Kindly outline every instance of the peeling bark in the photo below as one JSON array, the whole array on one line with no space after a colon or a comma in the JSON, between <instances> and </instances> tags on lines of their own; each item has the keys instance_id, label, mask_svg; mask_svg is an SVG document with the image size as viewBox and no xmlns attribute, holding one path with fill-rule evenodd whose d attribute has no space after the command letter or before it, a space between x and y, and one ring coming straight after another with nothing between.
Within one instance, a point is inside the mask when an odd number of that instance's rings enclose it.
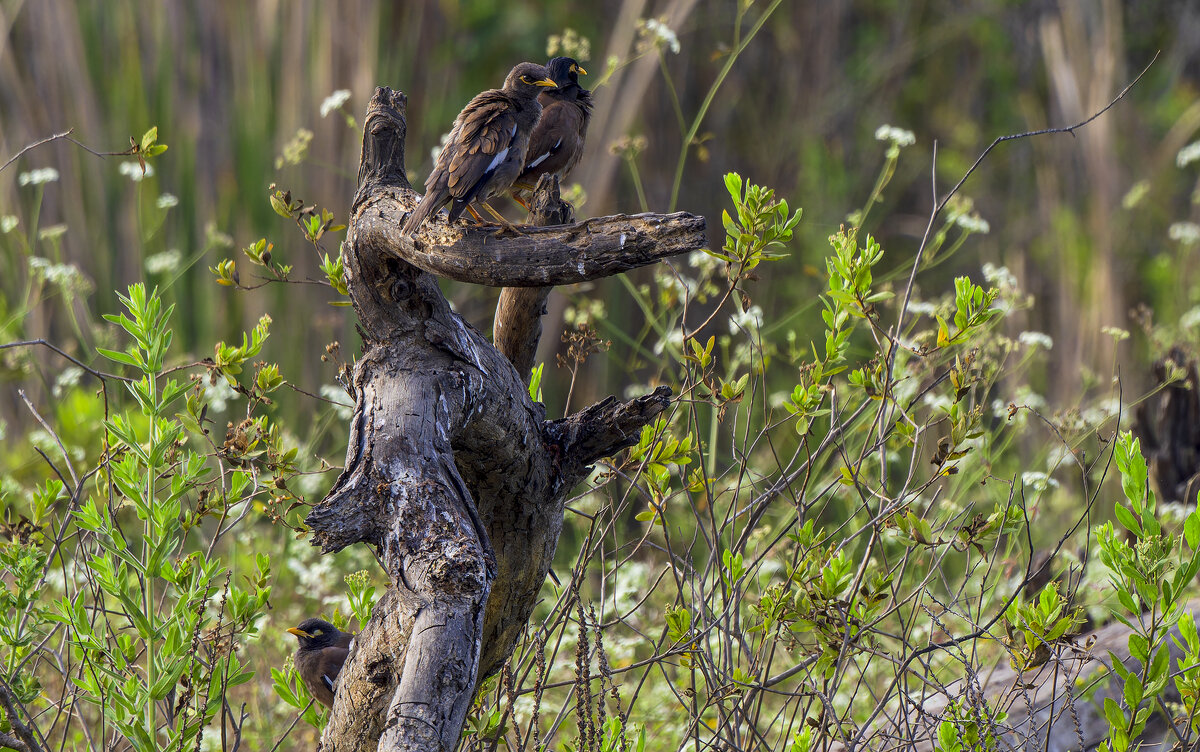
<instances>
[{"instance_id":1,"label":"peeling bark","mask_svg":"<svg viewBox=\"0 0 1200 752\"><path fill-rule=\"evenodd\" d=\"M504 351L521 363L522 371L449 308L432 273L459 280L513 287L539 287L610 275L704 246L704 219L686 214L617 216L546 227L523 227L519 237L431 218L414 240L398 233L402 219L419 201L404 173L405 97L380 87L369 105L356 195L343 254L350 294L368 347L354 371L355 406L345 469L328 495L308 516L314 543L328 553L359 542L376 548L392 582L344 665L322 750L454 750L478 680L499 670L512 651L548 571L559 536L566 497L596 461L635 443L640 429L667 407L671 391L664 387L630 402L608 399L560 421L546 421L543 405L530 401L525 383L530 347L536 348L540 320L528 310L543 305L532 294L499 311L497 327L508 332ZM537 191L544 221L566 210L549 182Z\"/></svg>"}]
</instances>

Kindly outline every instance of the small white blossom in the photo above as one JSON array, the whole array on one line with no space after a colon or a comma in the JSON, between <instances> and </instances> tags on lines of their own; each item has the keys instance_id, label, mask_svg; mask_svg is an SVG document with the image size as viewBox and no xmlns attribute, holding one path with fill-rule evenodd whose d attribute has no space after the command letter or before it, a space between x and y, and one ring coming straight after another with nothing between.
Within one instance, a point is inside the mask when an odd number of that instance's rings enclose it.
<instances>
[{"instance_id":1,"label":"small white blossom","mask_svg":"<svg viewBox=\"0 0 1200 752\"><path fill-rule=\"evenodd\" d=\"M172 272L179 268L182 261L182 253L177 249L169 249L167 251L147 257L145 261L145 268L147 273L152 275L164 274Z\"/></svg>"},{"instance_id":2,"label":"small white blossom","mask_svg":"<svg viewBox=\"0 0 1200 752\"><path fill-rule=\"evenodd\" d=\"M0 234L7 234L17 227L19 223L18 217L11 215L0 216Z\"/></svg>"},{"instance_id":3,"label":"small white blossom","mask_svg":"<svg viewBox=\"0 0 1200 752\"><path fill-rule=\"evenodd\" d=\"M683 332L679 329L674 329L669 332L665 338L660 338L655 344L653 348L655 355L661 355L666 349L669 344L673 349L678 350L683 347Z\"/></svg>"},{"instance_id":4,"label":"small white blossom","mask_svg":"<svg viewBox=\"0 0 1200 752\"><path fill-rule=\"evenodd\" d=\"M927 393L923 399L923 404L936 411L941 411L948 412L953 404L952 400L948 395L940 393Z\"/></svg>"},{"instance_id":5,"label":"small white blossom","mask_svg":"<svg viewBox=\"0 0 1200 752\"><path fill-rule=\"evenodd\" d=\"M961 214L955 218L955 224L970 233L987 234L990 232L990 226L987 221L977 214Z\"/></svg>"},{"instance_id":6,"label":"small white blossom","mask_svg":"<svg viewBox=\"0 0 1200 752\"><path fill-rule=\"evenodd\" d=\"M51 283L61 288L64 293L89 292L92 285L76 266L71 264L55 264L47 259L39 257L30 257L28 263L31 274L37 279Z\"/></svg>"},{"instance_id":7,"label":"small white blossom","mask_svg":"<svg viewBox=\"0 0 1200 752\"><path fill-rule=\"evenodd\" d=\"M205 394L205 398L211 410L215 412L225 412L230 401L234 400L238 397L238 393L230 386L224 378L218 380L216 384L206 384L204 388Z\"/></svg>"},{"instance_id":8,"label":"small white blossom","mask_svg":"<svg viewBox=\"0 0 1200 752\"><path fill-rule=\"evenodd\" d=\"M348 398L345 391L342 387L330 384L326 384L321 386L319 391L320 395L331 402L335 414L339 419L344 421L348 420L352 417L354 405L346 401Z\"/></svg>"},{"instance_id":9,"label":"small white blossom","mask_svg":"<svg viewBox=\"0 0 1200 752\"><path fill-rule=\"evenodd\" d=\"M1129 338L1131 333L1127 330L1121 328L1109 326L1104 326L1101 330L1102 333L1107 335L1113 337L1115 341L1121 341Z\"/></svg>"},{"instance_id":10,"label":"small white blossom","mask_svg":"<svg viewBox=\"0 0 1200 752\"><path fill-rule=\"evenodd\" d=\"M679 53L681 48L676 33L660 19L648 19L643 22L643 29L646 36L649 37L654 44L668 48L673 53Z\"/></svg>"},{"instance_id":11,"label":"small white blossom","mask_svg":"<svg viewBox=\"0 0 1200 752\"><path fill-rule=\"evenodd\" d=\"M1186 330L1196 328L1200 323L1200 307L1193 307L1181 315L1179 321L1180 328Z\"/></svg>"},{"instance_id":12,"label":"small white blossom","mask_svg":"<svg viewBox=\"0 0 1200 752\"><path fill-rule=\"evenodd\" d=\"M753 305L745 311L732 314L729 318L728 322L730 333L736 335L744 331L748 330L752 332L761 328L763 321L763 312L761 307L757 305Z\"/></svg>"},{"instance_id":13,"label":"small white blossom","mask_svg":"<svg viewBox=\"0 0 1200 752\"><path fill-rule=\"evenodd\" d=\"M1185 245L1193 245L1200 241L1200 225L1190 222L1180 222L1170 225L1168 231L1168 235L1171 240L1177 241Z\"/></svg>"},{"instance_id":14,"label":"small white blossom","mask_svg":"<svg viewBox=\"0 0 1200 752\"><path fill-rule=\"evenodd\" d=\"M983 264L982 271L985 279L989 284L1002 289L1006 288L1013 289L1017 289L1019 285L1018 281L1014 274L1005 266L998 266L989 262Z\"/></svg>"},{"instance_id":15,"label":"small white blossom","mask_svg":"<svg viewBox=\"0 0 1200 752\"><path fill-rule=\"evenodd\" d=\"M912 131L885 124L878 127L875 133L876 140L890 142L900 147L906 147L914 144L916 140L915 135Z\"/></svg>"},{"instance_id":16,"label":"small white blossom","mask_svg":"<svg viewBox=\"0 0 1200 752\"><path fill-rule=\"evenodd\" d=\"M216 226L215 222L210 221L205 227L206 243L211 246L217 248L232 248L234 245L234 238L228 234L223 232Z\"/></svg>"},{"instance_id":17,"label":"small white blossom","mask_svg":"<svg viewBox=\"0 0 1200 752\"><path fill-rule=\"evenodd\" d=\"M52 390L53 396L57 399L61 398L67 390L79 383L84 372L83 369L76 366L70 366L60 371L56 378Z\"/></svg>"},{"instance_id":18,"label":"small white blossom","mask_svg":"<svg viewBox=\"0 0 1200 752\"><path fill-rule=\"evenodd\" d=\"M163 193L158 198L156 204L159 209L168 209L173 208L179 204L179 199L175 195L168 193Z\"/></svg>"},{"instance_id":19,"label":"small white blossom","mask_svg":"<svg viewBox=\"0 0 1200 752\"><path fill-rule=\"evenodd\" d=\"M1045 333L1033 331L1023 331L1018 336L1018 342L1030 348L1040 347L1048 350L1052 349L1053 341L1051 337Z\"/></svg>"},{"instance_id":20,"label":"small white blossom","mask_svg":"<svg viewBox=\"0 0 1200 752\"><path fill-rule=\"evenodd\" d=\"M19 185L23 186L30 185L41 185L47 183L59 181L60 174L55 168L49 167L45 167L21 173L18 178Z\"/></svg>"},{"instance_id":21,"label":"small white blossom","mask_svg":"<svg viewBox=\"0 0 1200 752\"><path fill-rule=\"evenodd\" d=\"M326 117L329 113L339 108L349 100L351 93L349 89L341 89L332 93L324 100L320 106L320 113L322 118Z\"/></svg>"},{"instance_id":22,"label":"small white blossom","mask_svg":"<svg viewBox=\"0 0 1200 752\"><path fill-rule=\"evenodd\" d=\"M127 161L121 163L118 169L119 173L127 177L134 182L139 182L155 174L153 167L148 163L144 165L144 172L142 164L136 161Z\"/></svg>"},{"instance_id":23,"label":"small white blossom","mask_svg":"<svg viewBox=\"0 0 1200 752\"><path fill-rule=\"evenodd\" d=\"M1028 486L1036 491L1043 491L1049 487L1058 487L1060 484L1055 480L1045 473L1033 471L1029 471L1022 474L1021 479L1023 485Z\"/></svg>"},{"instance_id":24,"label":"small white blossom","mask_svg":"<svg viewBox=\"0 0 1200 752\"><path fill-rule=\"evenodd\" d=\"M1200 141L1195 141L1182 148L1177 154L1176 162L1178 167L1182 168L1195 161L1200 160Z\"/></svg>"}]
</instances>

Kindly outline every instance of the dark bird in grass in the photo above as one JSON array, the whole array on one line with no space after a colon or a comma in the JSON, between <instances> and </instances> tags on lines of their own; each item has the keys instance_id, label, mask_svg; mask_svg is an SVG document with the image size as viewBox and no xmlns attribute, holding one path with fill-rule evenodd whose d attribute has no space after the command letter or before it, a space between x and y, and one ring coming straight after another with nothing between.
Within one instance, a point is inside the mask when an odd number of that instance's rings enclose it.
<instances>
[{"instance_id":1,"label":"dark bird in grass","mask_svg":"<svg viewBox=\"0 0 1200 752\"><path fill-rule=\"evenodd\" d=\"M541 115L531 135L523 169L514 183L514 196L522 205L527 204L519 194L523 191L531 191L542 174L555 174L562 180L574 169L582 154L593 105L590 91L579 85L578 75L588 73L573 58L557 57L549 61L547 67L557 88L543 90L537 97L543 108Z\"/></svg>"},{"instance_id":2,"label":"dark bird in grass","mask_svg":"<svg viewBox=\"0 0 1200 752\"><path fill-rule=\"evenodd\" d=\"M327 707L332 707L336 680L348 655L354 636L339 630L328 622L314 617L302 622L298 627L290 628L287 632L298 637L299 645L294 662L297 670L307 689L316 700Z\"/></svg>"},{"instance_id":3,"label":"dark bird in grass","mask_svg":"<svg viewBox=\"0 0 1200 752\"><path fill-rule=\"evenodd\" d=\"M427 218L449 203L448 218L452 223L467 209L479 223L483 221L472 205L480 205L509 230L513 227L485 202L490 197L507 192L523 167L530 135L541 113L538 95L542 89L556 87L546 66L525 62L514 67L507 77L503 88L485 91L473 98L457 117L449 137L425 183L425 195L404 224L402 231L410 236L416 233Z\"/></svg>"}]
</instances>

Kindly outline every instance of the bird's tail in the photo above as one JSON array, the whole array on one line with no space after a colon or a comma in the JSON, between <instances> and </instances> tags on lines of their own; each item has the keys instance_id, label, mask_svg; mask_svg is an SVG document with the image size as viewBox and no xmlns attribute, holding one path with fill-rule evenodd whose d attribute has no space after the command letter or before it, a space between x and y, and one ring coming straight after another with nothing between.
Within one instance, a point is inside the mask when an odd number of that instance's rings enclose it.
<instances>
[{"instance_id":1,"label":"bird's tail","mask_svg":"<svg viewBox=\"0 0 1200 752\"><path fill-rule=\"evenodd\" d=\"M435 195L435 191L429 190L409 216L402 228L402 233L406 235L413 236L420 228L428 217L436 212L440 207Z\"/></svg>"}]
</instances>

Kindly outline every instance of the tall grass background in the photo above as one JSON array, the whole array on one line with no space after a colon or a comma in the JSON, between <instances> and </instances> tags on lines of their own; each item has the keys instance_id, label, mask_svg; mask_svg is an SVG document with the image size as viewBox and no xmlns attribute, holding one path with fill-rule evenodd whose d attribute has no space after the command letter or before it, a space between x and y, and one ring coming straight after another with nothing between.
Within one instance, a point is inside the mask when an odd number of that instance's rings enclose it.
<instances>
[{"instance_id":1,"label":"tall grass background","mask_svg":"<svg viewBox=\"0 0 1200 752\"><path fill-rule=\"evenodd\" d=\"M896 259L910 257L924 230L933 188L944 193L995 136L1076 122L1102 107L1158 53L1158 60L1128 98L1079 133L1006 144L965 186L991 230L921 280L944 290L956 273L978 274L983 262L1008 267L1039 303L1008 321L1011 328L1049 334L1054 344L1034 379L1052 409L1070 409L1094 391L1107 393L1114 362L1126 363L1127 394L1147 387L1149 357L1164 344L1136 336L1120 346L1102 328L1138 329L1133 308L1144 303L1169 324L1200 304L1195 244L1167 227L1196 219L1194 177L1175 160L1200 127L1200 8L1185 2L894 2L890 0L753 2L736 32L740 3L691 0L538 3L525 0L280 2L0 0L0 161L36 140L66 130L95 151L119 151L153 125L170 148L140 182L118 166L130 158L98 158L63 139L31 151L0 174L0 214L18 217L18 228L0 236L0 341L44 338L85 359L108 330L87 324L118 308L115 291L141 278L159 286L176 306L176 345L197 359L210 355L214 341L236 339L266 312L275 320L264 356L279 363L290 382L313 395L334 381L336 366L321 359L328 342L340 341L345 359L358 350L350 309L328 305L336 296L323 285L274 285L247 293L216 286L208 267L264 236L298 279L321 279L313 251L266 200L270 183L345 218L355 181L363 109L376 86L392 86L409 95L408 167L417 186L431 167L431 150L473 93L499 85L513 63L547 57L547 38L570 28L589 40L597 105L586 154L573 178L586 196L580 215L683 209L708 216L711 242L718 242L726 171L770 187L806 211L788 252L757 285L755 298L770 328L796 329L799 343L820 337L814 305L829 237L870 192L887 147L872 136L884 122L911 130L918 136L865 226ZM664 364L626 335L648 325L630 293L652 277L646 272L554 293L539 359L548 363L543 387L551 414L562 411L570 372L552 367L569 305L603 301L600 334L614 341L612 352L589 359L574 385L573 407L654 377ZM255 548L272 547L294 561L279 583L272 638L262 662L279 662L291 643L274 637L296 617L337 601L335 569L349 571L363 561L319 562L303 543L265 525ZM13 447L33 424L16 386L36 404L54 404L54 377L63 363L41 351L0 354L0 415L9 447L0 451L5 476L33 473L38 458ZM296 392L279 398L280 422L312 430L298 439L308 455L340 460L346 428L323 404ZM76 266L90 283L88 293L65 297L29 281L30 256ZM488 329L497 291L449 284L452 301L478 327ZM639 55L638 20L661 17L679 41ZM770 16L720 80L735 40L769 9ZM313 132L307 154L296 165L280 159L301 128ZM251 748L270 749L270 702L260 699L262 718ZM19 175L44 166L58 169L58 181L22 186ZM646 139L632 164L611 146L630 136ZM321 113L322 102L340 88L351 92L343 112ZM691 146L683 139L719 79ZM172 250L176 264L146 264ZM160 209L163 193L179 202Z\"/></svg>"}]
</instances>

